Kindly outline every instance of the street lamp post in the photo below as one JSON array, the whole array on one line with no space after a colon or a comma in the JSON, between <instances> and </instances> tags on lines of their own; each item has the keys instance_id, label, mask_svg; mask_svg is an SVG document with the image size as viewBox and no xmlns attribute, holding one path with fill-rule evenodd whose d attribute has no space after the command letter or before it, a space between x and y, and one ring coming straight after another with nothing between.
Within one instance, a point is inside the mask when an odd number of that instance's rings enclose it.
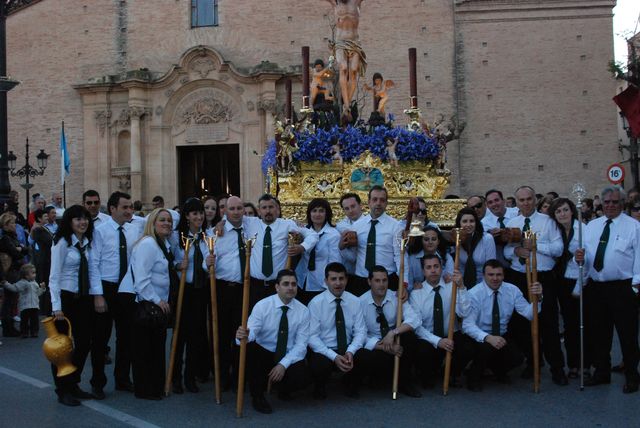
<instances>
[{"instance_id":1,"label":"street lamp post","mask_svg":"<svg viewBox=\"0 0 640 428\"><path fill-rule=\"evenodd\" d=\"M35 168L29 164L29 141L27 137L26 141L25 152L25 165L15 171L17 158L13 151L10 151L7 157L8 164L8 168L10 171L11 176L25 179L25 183L21 183L21 187L26 190L26 217L28 220L29 212L30 189L34 186L30 182L30 178L34 178L43 175L46 168L49 155L45 153L42 148L36 157L37 161L37 168Z\"/></svg>"}]
</instances>

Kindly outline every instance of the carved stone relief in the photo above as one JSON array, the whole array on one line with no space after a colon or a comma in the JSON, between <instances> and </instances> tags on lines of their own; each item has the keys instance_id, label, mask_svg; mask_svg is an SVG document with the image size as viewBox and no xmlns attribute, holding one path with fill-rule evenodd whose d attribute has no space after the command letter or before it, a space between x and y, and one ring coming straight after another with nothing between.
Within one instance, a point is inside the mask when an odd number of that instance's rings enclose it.
<instances>
[{"instance_id":1,"label":"carved stone relief","mask_svg":"<svg viewBox=\"0 0 640 428\"><path fill-rule=\"evenodd\" d=\"M96 111L95 114L96 125L100 133L101 137L104 136L105 131L109 123L111 115L111 110L104 110L102 111Z\"/></svg>"},{"instance_id":2,"label":"carved stone relief","mask_svg":"<svg viewBox=\"0 0 640 428\"><path fill-rule=\"evenodd\" d=\"M190 67L191 69L199 74L202 79L206 78L210 72L216 69L216 65L212 59L206 56L204 57L200 57L193 60Z\"/></svg>"}]
</instances>

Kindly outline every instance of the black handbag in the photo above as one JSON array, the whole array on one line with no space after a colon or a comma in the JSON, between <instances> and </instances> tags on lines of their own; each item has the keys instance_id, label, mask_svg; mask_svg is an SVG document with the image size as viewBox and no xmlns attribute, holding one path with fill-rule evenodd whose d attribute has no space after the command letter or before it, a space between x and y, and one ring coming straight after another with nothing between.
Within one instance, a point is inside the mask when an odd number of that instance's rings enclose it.
<instances>
[{"instance_id":1,"label":"black handbag","mask_svg":"<svg viewBox=\"0 0 640 428\"><path fill-rule=\"evenodd\" d=\"M147 301L138 301L137 308L135 314L135 323L145 327L162 329L167 327L168 318L161 308L153 302Z\"/></svg>"}]
</instances>

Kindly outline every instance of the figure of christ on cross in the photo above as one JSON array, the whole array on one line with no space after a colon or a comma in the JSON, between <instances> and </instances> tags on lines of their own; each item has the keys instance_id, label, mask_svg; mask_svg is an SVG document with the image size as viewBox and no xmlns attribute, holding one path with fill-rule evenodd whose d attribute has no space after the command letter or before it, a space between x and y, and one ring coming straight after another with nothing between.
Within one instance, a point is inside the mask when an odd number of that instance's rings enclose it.
<instances>
[{"instance_id":1,"label":"figure of christ on cross","mask_svg":"<svg viewBox=\"0 0 640 428\"><path fill-rule=\"evenodd\" d=\"M351 102L357 88L357 80L358 72L363 77L366 69L366 56L359 42L358 29L360 14L360 6L363 0L328 0L334 7L334 12L336 20L336 27L335 40L332 45L335 51L335 58L339 68L339 80L341 95L343 103L343 113L348 115L350 110Z\"/></svg>"}]
</instances>

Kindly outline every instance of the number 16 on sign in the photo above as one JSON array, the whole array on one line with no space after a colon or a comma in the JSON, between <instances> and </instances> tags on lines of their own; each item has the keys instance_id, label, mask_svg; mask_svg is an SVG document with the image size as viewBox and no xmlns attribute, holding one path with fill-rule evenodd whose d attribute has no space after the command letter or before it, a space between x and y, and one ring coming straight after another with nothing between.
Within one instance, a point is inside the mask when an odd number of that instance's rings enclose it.
<instances>
[{"instance_id":1,"label":"number 16 on sign","mask_svg":"<svg viewBox=\"0 0 640 428\"><path fill-rule=\"evenodd\" d=\"M620 163L614 163L608 167L607 172L607 177L610 182L615 185L623 182L625 175L625 171L623 167Z\"/></svg>"}]
</instances>

